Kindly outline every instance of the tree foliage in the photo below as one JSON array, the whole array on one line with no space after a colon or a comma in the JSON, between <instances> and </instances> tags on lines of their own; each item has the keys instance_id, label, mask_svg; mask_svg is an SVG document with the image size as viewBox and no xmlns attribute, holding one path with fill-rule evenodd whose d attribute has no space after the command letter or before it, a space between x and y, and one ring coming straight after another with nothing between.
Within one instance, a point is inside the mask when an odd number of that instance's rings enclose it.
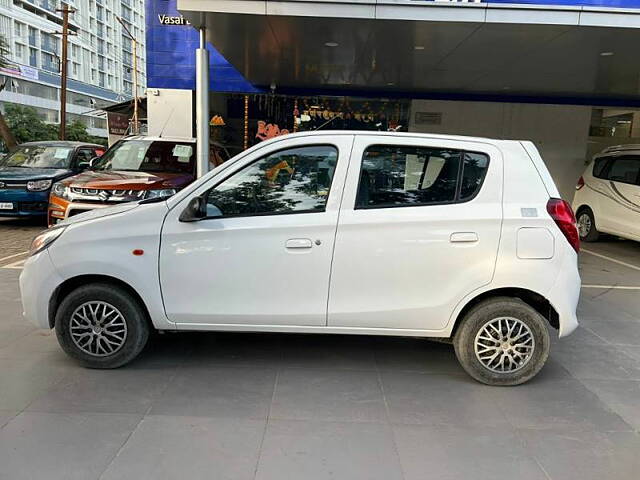
<instances>
[{"instance_id":1,"label":"tree foliage","mask_svg":"<svg viewBox=\"0 0 640 480\"><path fill-rule=\"evenodd\" d=\"M36 141L57 140L59 137L59 130L57 125L47 124L39 117L37 112L34 108L15 104L5 104L5 120L16 138L18 144L31 141ZM88 133L85 125L77 120L67 124L66 131L66 140L95 143L106 145L106 139L92 136Z\"/></svg>"}]
</instances>

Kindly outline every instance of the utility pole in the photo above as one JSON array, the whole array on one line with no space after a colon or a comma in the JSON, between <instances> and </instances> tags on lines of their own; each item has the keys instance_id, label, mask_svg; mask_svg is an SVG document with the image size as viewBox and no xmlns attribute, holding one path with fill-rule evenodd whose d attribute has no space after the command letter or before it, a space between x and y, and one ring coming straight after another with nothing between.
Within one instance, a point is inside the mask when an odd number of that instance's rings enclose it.
<instances>
[{"instance_id":1,"label":"utility pole","mask_svg":"<svg viewBox=\"0 0 640 480\"><path fill-rule=\"evenodd\" d=\"M56 35L61 35L62 41L61 79L60 102L60 119L59 136L60 140L65 140L66 134L66 104L67 82L68 45L69 25L69 13L75 13L76 9L63 4L63 8L55 10L63 13L63 21L62 32L55 32Z\"/></svg>"},{"instance_id":2,"label":"utility pole","mask_svg":"<svg viewBox=\"0 0 640 480\"><path fill-rule=\"evenodd\" d=\"M123 29L132 42L133 65L134 101L134 111L132 121L132 131L134 135L139 135L138 99L138 79L137 56L137 41L131 33L120 17L116 16L117 21L120 23Z\"/></svg>"}]
</instances>

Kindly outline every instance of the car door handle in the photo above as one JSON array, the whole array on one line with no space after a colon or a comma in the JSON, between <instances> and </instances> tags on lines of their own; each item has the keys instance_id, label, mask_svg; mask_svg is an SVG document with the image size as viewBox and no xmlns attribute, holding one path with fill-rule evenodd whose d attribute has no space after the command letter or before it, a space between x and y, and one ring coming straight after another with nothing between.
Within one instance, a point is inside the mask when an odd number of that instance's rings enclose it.
<instances>
[{"instance_id":1,"label":"car door handle","mask_svg":"<svg viewBox=\"0 0 640 480\"><path fill-rule=\"evenodd\" d=\"M293 238L295 239L290 239L286 241L285 245L287 249L307 249L312 247L312 243L311 239L303 238Z\"/></svg>"},{"instance_id":2,"label":"car door handle","mask_svg":"<svg viewBox=\"0 0 640 480\"><path fill-rule=\"evenodd\" d=\"M473 232L453 232L450 237L450 243L470 243L478 241L478 237L477 233Z\"/></svg>"}]
</instances>

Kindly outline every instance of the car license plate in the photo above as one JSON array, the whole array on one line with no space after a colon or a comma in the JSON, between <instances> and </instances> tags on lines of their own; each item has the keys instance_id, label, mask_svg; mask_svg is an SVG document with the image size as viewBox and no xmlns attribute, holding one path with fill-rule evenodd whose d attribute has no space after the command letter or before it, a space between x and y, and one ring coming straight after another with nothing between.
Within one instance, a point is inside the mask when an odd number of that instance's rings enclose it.
<instances>
[{"instance_id":1,"label":"car license plate","mask_svg":"<svg viewBox=\"0 0 640 480\"><path fill-rule=\"evenodd\" d=\"M0 202L0 210L12 210L13 208L13 203L7 202Z\"/></svg>"}]
</instances>

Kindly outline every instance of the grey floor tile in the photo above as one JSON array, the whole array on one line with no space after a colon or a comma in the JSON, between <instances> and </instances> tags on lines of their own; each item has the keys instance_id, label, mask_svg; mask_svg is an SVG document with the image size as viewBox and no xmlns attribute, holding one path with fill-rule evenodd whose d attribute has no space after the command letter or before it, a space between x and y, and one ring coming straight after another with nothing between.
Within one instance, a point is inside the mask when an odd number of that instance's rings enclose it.
<instances>
[{"instance_id":1,"label":"grey floor tile","mask_svg":"<svg viewBox=\"0 0 640 480\"><path fill-rule=\"evenodd\" d=\"M582 381L589 390L597 395L601 401L605 403L609 409L616 413L625 421L640 432L640 381L620 380L584 380Z\"/></svg>"},{"instance_id":2,"label":"grey floor tile","mask_svg":"<svg viewBox=\"0 0 640 480\"><path fill-rule=\"evenodd\" d=\"M618 348L626 354L631 357L640 361L640 346L622 346Z\"/></svg>"},{"instance_id":3,"label":"grey floor tile","mask_svg":"<svg viewBox=\"0 0 640 480\"><path fill-rule=\"evenodd\" d=\"M282 362L284 366L301 368L363 370L375 371L377 367L374 355L374 342L370 337L360 336L326 335L304 335L292 336L282 338Z\"/></svg>"},{"instance_id":4,"label":"grey floor tile","mask_svg":"<svg viewBox=\"0 0 640 480\"><path fill-rule=\"evenodd\" d=\"M271 420L268 425L262 448L256 479L263 480L302 479L306 480L327 479L354 480L386 480L401 479L402 475L390 427L384 424L295 421Z\"/></svg>"},{"instance_id":5,"label":"grey floor tile","mask_svg":"<svg viewBox=\"0 0 640 480\"><path fill-rule=\"evenodd\" d=\"M625 432L604 433L592 431L551 430L520 430L520 435L526 443L528 451L534 456L552 480L628 480L637 479L640 468L640 437L637 433Z\"/></svg>"},{"instance_id":6,"label":"grey floor tile","mask_svg":"<svg viewBox=\"0 0 640 480\"><path fill-rule=\"evenodd\" d=\"M19 411L11 410L0 410L0 428L1 428L18 415Z\"/></svg>"},{"instance_id":7,"label":"grey floor tile","mask_svg":"<svg viewBox=\"0 0 640 480\"><path fill-rule=\"evenodd\" d=\"M22 413L0 430L0 477L15 480L31 480L38 479L57 480L87 480L96 479L109 463L140 420L140 416L133 415L75 414Z\"/></svg>"},{"instance_id":8,"label":"grey floor tile","mask_svg":"<svg viewBox=\"0 0 640 480\"><path fill-rule=\"evenodd\" d=\"M21 411L37 398L45 393L59 382L67 373L63 368L33 359L9 359L0 359L0 409Z\"/></svg>"},{"instance_id":9,"label":"grey floor tile","mask_svg":"<svg viewBox=\"0 0 640 480\"><path fill-rule=\"evenodd\" d=\"M509 427L432 426L418 425L394 425L393 429L405 480L437 479L442 480L475 479L484 480L502 478L548 480L543 471L529 453L513 428Z\"/></svg>"},{"instance_id":10,"label":"grey floor tile","mask_svg":"<svg viewBox=\"0 0 640 480\"><path fill-rule=\"evenodd\" d=\"M184 364L191 366L216 366L274 368L280 368L282 356L280 345L283 335L267 333L229 333L221 332L217 333L205 332L185 334L185 339L191 343L192 351Z\"/></svg>"},{"instance_id":11,"label":"grey floor tile","mask_svg":"<svg viewBox=\"0 0 640 480\"><path fill-rule=\"evenodd\" d=\"M459 374L464 373L458 362L452 345L418 338L390 338L377 344L375 354L378 367L380 371L399 371L429 373L450 373Z\"/></svg>"},{"instance_id":12,"label":"grey floor tile","mask_svg":"<svg viewBox=\"0 0 640 480\"><path fill-rule=\"evenodd\" d=\"M204 479L229 480L253 479L266 421L255 420L191 417L146 416L102 476L101 480L135 479L140 480L172 480L182 478L192 480Z\"/></svg>"},{"instance_id":13,"label":"grey floor tile","mask_svg":"<svg viewBox=\"0 0 640 480\"><path fill-rule=\"evenodd\" d=\"M611 344L621 345L640 346L640 320L630 320L632 321L618 320L620 321L606 323L596 322L592 322L587 326L592 332L601 337Z\"/></svg>"},{"instance_id":14,"label":"grey floor tile","mask_svg":"<svg viewBox=\"0 0 640 480\"><path fill-rule=\"evenodd\" d=\"M640 361L622 352L619 347L608 344L588 344L562 341L552 347L552 356L561 363L563 367L567 369L572 376L579 379L623 379L640 380Z\"/></svg>"},{"instance_id":15,"label":"grey floor tile","mask_svg":"<svg viewBox=\"0 0 640 480\"><path fill-rule=\"evenodd\" d=\"M25 358L29 359L39 355L62 352L61 351L56 338L55 331L51 330L37 329L17 338L8 345L0 349L0 359L5 358L12 358L16 359Z\"/></svg>"},{"instance_id":16,"label":"grey floor tile","mask_svg":"<svg viewBox=\"0 0 640 480\"><path fill-rule=\"evenodd\" d=\"M104 413L134 413L144 414L150 406L153 400L159 396L175 373L175 369L168 368L162 369L141 369L128 366L123 368L114 370L82 369L67 376L45 394L41 396L28 407L29 411L70 413L81 412Z\"/></svg>"},{"instance_id":17,"label":"grey floor tile","mask_svg":"<svg viewBox=\"0 0 640 480\"><path fill-rule=\"evenodd\" d=\"M491 394L491 388L477 383L465 375L441 375L395 372L382 372L382 382L387 403L391 422L399 424L417 424L436 425L441 424L486 426L507 426L508 422L502 412L497 408Z\"/></svg>"},{"instance_id":18,"label":"grey floor tile","mask_svg":"<svg viewBox=\"0 0 640 480\"><path fill-rule=\"evenodd\" d=\"M273 418L286 419L355 422L386 422L386 413L383 398L379 383L377 372L348 370L283 369L279 374L270 415Z\"/></svg>"},{"instance_id":19,"label":"grey floor tile","mask_svg":"<svg viewBox=\"0 0 640 480\"><path fill-rule=\"evenodd\" d=\"M594 429L602 431L628 431L632 428L612 411L580 382L576 380L567 380L545 383L530 383L511 388L493 388L492 393L495 406L503 411L511 424L520 428L555 428Z\"/></svg>"},{"instance_id":20,"label":"grey floor tile","mask_svg":"<svg viewBox=\"0 0 640 480\"><path fill-rule=\"evenodd\" d=\"M176 374L163 393L153 404L151 414L179 416L228 417L258 419L266 419L272 398L276 374L276 370L245 367L200 367L184 366Z\"/></svg>"}]
</instances>

